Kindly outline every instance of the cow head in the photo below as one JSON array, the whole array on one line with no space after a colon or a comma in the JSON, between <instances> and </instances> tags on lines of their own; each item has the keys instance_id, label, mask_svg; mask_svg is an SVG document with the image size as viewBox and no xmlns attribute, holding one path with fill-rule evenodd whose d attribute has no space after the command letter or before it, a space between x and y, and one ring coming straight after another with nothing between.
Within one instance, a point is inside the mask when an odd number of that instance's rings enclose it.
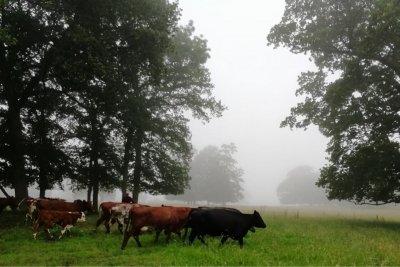
<instances>
[{"instance_id":1,"label":"cow head","mask_svg":"<svg viewBox=\"0 0 400 267\"><path fill-rule=\"evenodd\" d=\"M77 222L85 222L86 220L86 216L84 212L81 212L81 216L77 219Z\"/></svg>"},{"instance_id":2,"label":"cow head","mask_svg":"<svg viewBox=\"0 0 400 267\"><path fill-rule=\"evenodd\" d=\"M78 204L80 208L81 211L86 212L93 212L93 208L91 202L85 201L87 200L83 200L77 199L79 200L75 200L74 203Z\"/></svg>"},{"instance_id":3,"label":"cow head","mask_svg":"<svg viewBox=\"0 0 400 267\"><path fill-rule=\"evenodd\" d=\"M33 199L29 199L26 201L28 209L28 212L31 216L34 213L37 208L37 200Z\"/></svg>"},{"instance_id":4,"label":"cow head","mask_svg":"<svg viewBox=\"0 0 400 267\"><path fill-rule=\"evenodd\" d=\"M253 216L253 224L255 227L262 228L266 228L266 225L259 213L256 211L254 211Z\"/></svg>"}]
</instances>

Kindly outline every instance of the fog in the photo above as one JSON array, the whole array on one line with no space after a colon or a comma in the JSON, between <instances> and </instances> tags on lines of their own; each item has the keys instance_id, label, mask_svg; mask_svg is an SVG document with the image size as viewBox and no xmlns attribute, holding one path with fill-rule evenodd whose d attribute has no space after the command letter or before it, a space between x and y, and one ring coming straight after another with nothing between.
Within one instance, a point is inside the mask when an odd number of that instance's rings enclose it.
<instances>
[{"instance_id":1,"label":"fog","mask_svg":"<svg viewBox=\"0 0 400 267\"><path fill-rule=\"evenodd\" d=\"M279 22L284 12L285 0L268 1L264 0L180 0L179 4L182 10L182 24L186 24L189 20L193 20L197 35L203 35L208 41L211 56L207 65L211 73L212 80L215 86L214 94L228 109L221 118L215 118L207 124L192 120L190 124L192 132L192 142L197 151L209 145L219 145L234 142L239 150L234 156L240 166L244 171L244 200L239 204L258 205L275 205L279 204L276 192L277 187L290 170L301 165L307 165L318 171L326 162L325 148L328 140L315 128L310 128L306 131L299 129L279 128L280 122L289 114L290 110L300 99L296 98L295 91L298 87L297 76L303 71L312 70L316 68L306 55L294 55L287 49L282 48L276 49L267 45L266 37L271 27Z\"/></svg>"}]
</instances>

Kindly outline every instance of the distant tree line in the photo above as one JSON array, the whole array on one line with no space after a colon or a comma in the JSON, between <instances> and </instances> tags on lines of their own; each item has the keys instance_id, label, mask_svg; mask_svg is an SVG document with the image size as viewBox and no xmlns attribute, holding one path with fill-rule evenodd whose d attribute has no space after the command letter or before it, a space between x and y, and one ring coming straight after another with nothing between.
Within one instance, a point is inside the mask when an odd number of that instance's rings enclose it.
<instances>
[{"instance_id":1,"label":"distant tree line","mask_svg":"<svg viewBox=\"0 0 400 267\"><path fill-rule=\"evenodd\" d=\"M178 26L180 12L178 4L163 0L78 0L72 1L0 0L0 185L14 188L16 199L22 199L28 195L28 186L37 183L40 189L40 196L44 197L46 192L67 178L71 179L75 189L88 189L87 199L97 205L99 189L121 188L122 193L132 192L134 200L138 201L139 192L148 192L154 194L181 194L189 181L188 169L192 154L187 114L191 113L195 118L206 121L215 116L220 116L225 107L212 96L212 85L209 72L205 65L209 55L206 41L203 37L195 36L192 22L185 26Z\"/></svg>"}]
</instances>

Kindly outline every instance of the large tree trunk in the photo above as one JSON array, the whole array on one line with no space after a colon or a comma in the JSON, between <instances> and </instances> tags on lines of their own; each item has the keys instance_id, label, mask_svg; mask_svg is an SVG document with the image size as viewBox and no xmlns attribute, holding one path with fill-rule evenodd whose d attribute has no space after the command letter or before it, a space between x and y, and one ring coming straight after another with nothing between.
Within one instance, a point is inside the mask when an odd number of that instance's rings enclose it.
<instances>
[{"instance_id":1,"label":"large tree trunk","mask_svg":"<svg viewBox=\"0 0 400 267\"><path fill-rule=\"evenodd\" d=\"M96 180L93 185L93 208L95 212L98 212L98 203L99 187L99 182L100 181Z\"/></svg>"},{"instance_id":2,"label":"large tree trunk","mask_svg":"<svg viewBox=\"0 0 400 267\"><path fill-rule=\"evenodd\" d=\"M22 124L20 116L20 108L18 107L18 103L15 99L14 101L9 101L9 108L7 112L8 142L9 140L10 150L9 157L11 166L10 170L10 176L13 181L13 186L15 190L15 196L18 201L22 200L24 198L28 197L28 183L25 174L24 144L24 140L22 130Z\"/></svg>"},{"instance_id":3,"label":"large tree trunk","mask_svg":"<svg viewBox=\"0 0 400 267\"><path fill-rule=\"evenodd\" d=\"M90 159L91 164L90 167L90 172L91 182L93 193L92 199L93 203L93 207L96 213L97 212L99 188L100 184L99 179L99 165L98 161L99 157L98 132L97 121L97 114L95 109L91 109L89 112L91 126L91 130Z\"/></svg>"},{"instance_id":4,"label":"large tree trunk","mask_svg":"<svg viewBox=\"0 0 400 267\"><path fill-rule=\"evenodd\" d=\"M122 170L123 177L122 178L121 188L122 194L123 196L127 194L127 190L129 177L128 175L129 171L129 163L131 159L131 151L133 135L133 130L129 128L126 134L126 140L124 150L124 156Z\"/></svg>"},{"instance_id":5,"label":"large tree trunk","mask_svg":"<svg viewBox=\"0 0 400 267\"><path fill-rule=\"evenodd\" d=\"M40 198L45 198L46 194L46 187L44 186L39 185L40 194L39 195Z\"/></svg>"},{"instance_id":6,"label":"large tree trunk","mask_svg":"<svg viewBox=\"0 0 400 267\"><path fill-rule=\"evenodd\" d=\"M49 184L48 175L49 170L48 166L49 162L47 150L48 141L47 140L47 135L48 131L46 125L46 115L43 107L44 97L42 97L40 101L41 105L40 112L39 124L40 130L39 129L40 135L40 139L39 156L38 154L39 160L39 182L40 198L45 198L46 190L51 188Z\"/></svg>"},{"instance_id":7,"label":"large tree trunk","mask_svg":"<svg viewBox=\"0 0 400 267\"><path fill-rule=\"evenodd\" d=\"M142 144L143 140L142 133L138 131L137 136L137 137L134 144L135 152L135 161L134 165L133 182L133 190L132 195L133 203L138 203L139 198L139 194L141 191L140 185L140 181L142 169Z\"/></svg>"},{"instance_id":8,"label":"large tree trunk","mask_svg":"<svg viewBox=\"0 0 400 267\"><path fill-rule=\"evenodd\" d=\"M89 183L87 190L87 202L91 202L92 198L92 188L93 188L91 184Z\"/></svg>"}]
</instances>

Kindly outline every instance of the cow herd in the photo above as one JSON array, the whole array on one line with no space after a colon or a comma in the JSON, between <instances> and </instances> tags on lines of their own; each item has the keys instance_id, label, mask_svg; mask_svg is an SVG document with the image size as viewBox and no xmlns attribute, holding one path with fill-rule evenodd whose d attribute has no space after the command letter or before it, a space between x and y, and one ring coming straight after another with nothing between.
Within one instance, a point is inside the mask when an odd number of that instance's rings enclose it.
<instances>
[{"instance_id":1,"label":"cow herd","mask_svg":"<svg viewBox=\"0 0 400 267\"><path fill-rule=\"evenodd\" d=\"M131 236L135 240L138 247L142 246L139 237L141 233L150 229L155 232L155 242L158 241L160 233L164 231L167 243L173 234L178 234L184 241L190 228L189 245L197 239L204 243L205 236L221 237L221 246L229 238L237 240L241 248L243 247L243 239L249 231L255 232L255 228L265 228L266 225L259 213L255 211L250 214L245 214L236 209L223 207L201 207L195 208L187 207L163 206L159 207L138 204L119 202L104 202L100 204L99 211L100 216L96 222L96 231L100 225L104 224L107 233L109 233L111 225L117 223L118 229L123 236L121 250L126 247ZM54 238L50 230L53 226L57 225L61 227L60 239L72 227L78 222L85 221L85 213L94 211L91 204L85 201L77 200L70 202L60 199L37 199L29 198L24 200L27 208L26 221L33 220L33 235L34 239L42 227L49 238ZM18 204L13 198L0 198L0 212L6 206L16 209L22 202ZM183 230L184 235L180 236Z\"/></svg>"}]
</instances>

